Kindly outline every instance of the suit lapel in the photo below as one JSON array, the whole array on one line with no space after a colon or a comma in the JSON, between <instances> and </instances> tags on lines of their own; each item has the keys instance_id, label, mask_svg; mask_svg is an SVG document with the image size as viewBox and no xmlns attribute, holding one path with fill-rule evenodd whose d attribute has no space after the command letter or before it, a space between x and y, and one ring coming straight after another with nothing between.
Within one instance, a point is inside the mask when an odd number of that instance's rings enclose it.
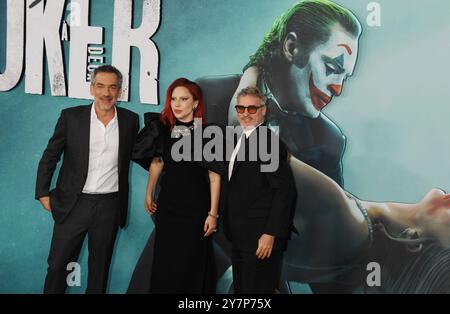
<instances>
[{"instance_id":1,"label":"suit lapel","mask_svg":"<svg viewBox=\"0 0 450 314\"><path fill-rule=\"evenodd\" d=\"M243 163L244 161L248 161L248 159L250 155L249 151L250 147L249 142L250 144L250 138L255 136L258 137L261 125L265 125L265 123L264 123L259 126L252 132L248 138L244 135L243 139L241 143L240 150L244 144L245 150L245 160L243 161L239 161L236 159L234 164L233 167L231 179L232 178L236 171L237 172L239 168ZM256 145L258 145L257 138L254 143L256 143ZM258 149L258 146L255 148ZM259 153L258 150L257 153Z\"/></svg>"},{"instance_id":2,"label":"suit lapel","mask_svg":"<svg viewBox=\"0 0 450 314\"><path fill-rule=\"evenodd\" d=\"M117 115L119 130L119 138L118 159L118 173L120 174L124 151L126 140L125 136L126 134L126 122L122 112L117 106L116 108Z\"/></svg>"},{"instance_id":3,"label":"suit lapel","mask_svg":"<svg viewBox=\"0 0 450 314\"><path fill-rule=\"evenodd\" d=\"M242 160L238 160L238 157L240 153L238 151L238 155L236 157L235 161L233 165L232 174L231 178L233 178L234 174L238 171L239 167L241 166L244 161ZM239 149L240 151L244 146L246 150L248 149L248 146L246 142L245 135L241 143L241 145ZM245 154L244 158L246 158L247 155L247 151L246 152L245 150Z\"/></svg>"},{"instance_id":4,"label":"suit lapel","mask_svg":"<svg viewBox=\"0 0 450 314\"><path fill-rule=\"evenodd\" d=\"M241 164L243 162L238 160L239 152L246 143L245 142L245 135L243 135L243 137L241 141L241 145L235 158L234 162L231 177L230 179L231 181L238 168ZM242 133L238 135L237 135L234 142L234 147L236 147L238 140L242 134Z\"/></svg>"},{"instance_id":5,"label":"suit lapel","mask_svg":"<svg viewBox=\"0 0 450 314\"><path fill-rule=\"evenodd\" d=\"M90 139L91 111L93 104L84 107L81 113L80 132L81 132L80 137L81 144L80 147L80 155L83 159L82 168L84 174L87 175L88 171L89 163L89 149Z\"/></svg>"},{"instance_id":6,"label":"suit lapel","mask_svg":"<svg viewBox=\"0 0 450 314\"><path fill-rule=\"evenodd\" d=\"M233 165L232 173L231 178L231 180L237 171L242 162L242 161L235 160L234 164Z\"/></svg>"}]
</instances>

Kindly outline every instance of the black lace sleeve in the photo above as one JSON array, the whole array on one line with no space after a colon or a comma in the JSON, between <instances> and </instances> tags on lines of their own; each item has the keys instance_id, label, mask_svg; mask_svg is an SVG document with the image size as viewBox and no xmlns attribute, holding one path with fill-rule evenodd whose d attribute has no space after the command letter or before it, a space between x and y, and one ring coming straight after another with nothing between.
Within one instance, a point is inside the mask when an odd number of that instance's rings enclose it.
<instances>
[{"instance_id":1,"label":"black lace sleeve","mask_svg":"<svg viewBox=\"0 0 450 314\"><path fill-rule=\"evenodd\" d=\"M166 131L166 127L162 124L159 113L150 112L144 114L144 123L145 125L142 130L138 133L137 138L135 144L133 148L132 156L132 160L141 166L146 170L148 170L150 165L153 158L157 156L162 156L163 150L162 140L162 136Z\"/></svg>"}]
</instances>

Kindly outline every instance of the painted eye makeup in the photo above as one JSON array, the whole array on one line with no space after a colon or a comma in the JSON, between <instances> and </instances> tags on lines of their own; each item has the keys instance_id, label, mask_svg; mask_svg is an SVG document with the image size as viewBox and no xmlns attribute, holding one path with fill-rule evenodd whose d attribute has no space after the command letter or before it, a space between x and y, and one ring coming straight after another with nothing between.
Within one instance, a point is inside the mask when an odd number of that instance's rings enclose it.
<instances>
[{"instance_id":1,"label":"painted eye makeup","mask_svg":"<svg viewBox=\"0 0 450 314\"><path fill-rule=\"evenodd\" d=\"M343 54L335 58L332 58L325 56L322 57L325 67L326 75L327 76L334 74L338 75L344 73L345 71L343 67Z\"/></svg>"},{"instance_id":2,"label":"painted eye makeup","mask_svg":"<svg viewBox=\"0 0 450 314\"><path fill-rule=\"evenodd\" d=\"M325 63L326 76L328 76L332 74L339 75L345 72L345 70L344 69L340 67L335 65L334 63Z\"/></svg>"},{"instance_id":3,"label":"painted eye makeup","mask_svg":"<svg viewBox=\"0 0 450 314\"><path fill-rule=\"evenodd\" d=\"M328 76L332 74L335 74L336 70L336 68L330 63L325 63L326 76Z\"/></svg>"}]
</instances>

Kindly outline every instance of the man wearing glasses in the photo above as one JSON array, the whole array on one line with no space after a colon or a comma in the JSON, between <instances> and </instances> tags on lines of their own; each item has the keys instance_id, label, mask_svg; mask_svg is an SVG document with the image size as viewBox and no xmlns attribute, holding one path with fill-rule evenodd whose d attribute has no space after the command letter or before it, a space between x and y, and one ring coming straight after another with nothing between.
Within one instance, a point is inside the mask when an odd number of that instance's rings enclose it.
<instances>
[{"instance_id":1,"label":"man wearing glasses","mask_svg":"<svg viewBox=\"0 0 450 314\"><path fill-rule=\"evenodd\" d=\"M235 109L237 93L243 88L256 85L268 98L266 103L267 113L265 120L268 127L277 126L279 135L292 155L291 164L302 161L318 170L334 180L341 186L344 184L342 162L346 141L344 134L322 111L333 99L342 94L344 82L353 74L359 52L359 40L362 30L361 24L353 13L332 1L309 0L297 2L276 20L272 28L265 36L259 48L251 55L242 75L235 75L204 77L197 80L204 93L207 110L207 119L209 123L217 123L233 125L239 122ZM294 236L286 255L285 273L288 279L298 281L298 267L301 263L299 251L301 236ZM330 282L310 283L313 293L353 291L353 284L338 284L330 277ZM301 210L299 201L294 218L294 226L299 231L305 223L312 228L316 228ZM229 256L229 248L221 240L221 232L215 238ZM227 269L229 261L225 261L217 269ZM329 260L336 258L330 253ZM298 174L293 166L294 176Z\"/></svg>"},{"instance_id":2,"label":"man wearing glasses","mask_svg":"<svg viewBox=\"0 0 450 314\"><path fill-rule=\"evenodd\" d=\"M274 133L264 125L266 113L265 100L263 95L256 87L248 87L239 92L235 108L239 123L243 131L235 146L228 164L228 181L223 225L225 234L232 244L232 258L234 293L273 293L278 290L280 279L283 253L286 248L291 228L296 196L295 184L288 161L288 154L284 145ZM261 157L261 150L269 148L271 155L278 159L278 166L274 171L266 172L262 169L264 162ZM258 157L253 159L252 155Z\"/></svg>"}]
</instances>

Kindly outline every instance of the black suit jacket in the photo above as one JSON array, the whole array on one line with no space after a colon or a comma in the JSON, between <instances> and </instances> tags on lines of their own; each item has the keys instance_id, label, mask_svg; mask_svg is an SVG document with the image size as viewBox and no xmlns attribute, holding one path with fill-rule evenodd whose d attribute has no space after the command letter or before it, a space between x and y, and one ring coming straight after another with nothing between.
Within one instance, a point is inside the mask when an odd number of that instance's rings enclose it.
<instances>
[{"instance_id":1,"label":"black suit jacket","mask_svg":"<svg viewBox=\"0 0 450 314\"><path fill-rule=\"evenodd\" d=\"M258 127L241 145L246 145L247 158L243 161L236 160L233 166L233 175L226 185L225 195L226 199L224 209L224 232L234 247L244 251L255 252L258 246L258 240L263 233L275 236L274 250L285 250L291 230L296 198L296 189L291 169L289 165L287 151L283 143L279 141L279 166L275 172L261 172L261 165L268 162L264 162L259 158L255 161L250 161L248 157L248 145L252 142L251 138L256 137L254 144L258 142L262 132L267 132L268 145L269 149L273 148L271 135L276 135L267 128ZM275 140L280 140L276 136Z\"/></svg>"},{"instance_id":2,"label":"black suit jacket","mask_svg":"<svg viewBox=\"0 0 450 314\"><path fill-rule=\"evenodd\" d=\"M50 196L53 219L59 223L63 222L74 206L84 187L88 172L90 131L90 117L92 105L69 108L62 110L53 135L50 139L39 163L37 174L35 197L37 199L44 196ZM129 175L129 167L132 149L139 129L139 119L138 115L127 109L116 107L119 130L119 144L118 161L119 183L120 217L120 226L125 227L128 209ZM63 153L63 159L55 189L49 190L52 177L57 164Z\"/></svg>"}]
</instances>

